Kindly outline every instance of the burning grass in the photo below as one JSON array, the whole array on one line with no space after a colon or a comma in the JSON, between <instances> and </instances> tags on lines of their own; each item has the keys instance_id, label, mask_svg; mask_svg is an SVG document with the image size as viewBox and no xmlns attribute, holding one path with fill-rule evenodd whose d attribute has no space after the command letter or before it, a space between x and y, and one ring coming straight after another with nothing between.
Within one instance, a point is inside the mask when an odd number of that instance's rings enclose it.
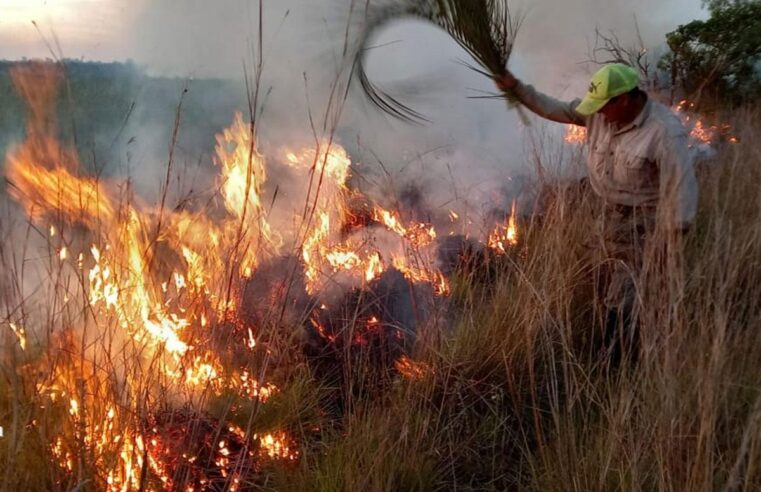
<instances>
[{"instance_id":1,"label":"burning grass","mask_svg":"<svg viewBox=\"0 0 761 492\"><path fill-rule=\"evenodd\" d=\"M699 222L685 239L684 269L673 261L667 274L641 284L643 353L638 364L615 371L599 355L600 322L587 246L598 203L582 191L558 187L544 205L542 213L526 220L513 211L478 235L457 236L461 213L443 210L443 226L407 220L406 212L368 203L350 185L351 164L341 148L323 141L318 149L287 150L278 164L257 153L254 129L240 116L218 139L216 209L156 207L137 204L118 184L80 176L75 154L49 137L31 112L29 139L9 157L8 178L28 221L12 220L11 207L1 223L3 338L0 390L2 485L8 490L358 490L527 489L546 490L759 488L761 421L759 311L761 239L759 149L752 137L761 120L759 112L738 112L731 124L739 143L720 147L712 162L701 167L702 199ZM280 164L310 183L305 206L290 212L294 230L282 226L266 199L269 171Z\"/></svg>"}]
</instances>

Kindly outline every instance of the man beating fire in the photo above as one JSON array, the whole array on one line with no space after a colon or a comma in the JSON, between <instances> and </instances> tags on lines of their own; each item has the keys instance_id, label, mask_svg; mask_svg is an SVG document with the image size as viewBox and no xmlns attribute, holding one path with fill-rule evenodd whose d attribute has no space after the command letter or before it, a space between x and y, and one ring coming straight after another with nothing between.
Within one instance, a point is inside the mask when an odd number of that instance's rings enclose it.
<instances>
[{"instance_id":1,"label":"man beating fire","mask_svg":"<svg viewBox=\"0 0 761 492\"><path fill-rule=\"evenodd\" d=\"M606 312L606 349L616 364L622 349L636 358L637 340L635 315L636 303L635 276L642 272L645 248L657 231L671 237L681 235L692 223L696 214L698 189L686 130L679 119L668 107L653 100L638 87L639 77L638 72L626 64L608 64L595 73L583 100L563 102L538 92L531 86L523 83L509 72L495 81L500 90L512 92L525 107L542 117L556 122L586 127L588 152L587 166L590 186L604 203L599 226L600 251L607 265L603 293Z\"/></svg>"}]
</instances>

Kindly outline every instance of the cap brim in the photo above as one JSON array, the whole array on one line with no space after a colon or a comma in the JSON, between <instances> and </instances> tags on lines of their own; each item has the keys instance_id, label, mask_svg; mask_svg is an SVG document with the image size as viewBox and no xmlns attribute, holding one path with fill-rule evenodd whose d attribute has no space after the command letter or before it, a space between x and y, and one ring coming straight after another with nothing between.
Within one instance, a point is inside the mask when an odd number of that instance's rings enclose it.
<instances>
[{"instance_id":1,"label":"cap brim","mask_svg":"<svg viewBox=\"0 0 761 492\"><path fill-rule=\"evenodd\" d=\"M585 97L579 105L575 109L578 113L584 116L590 116L596 113L606 105L609 99L600 99Z\"/></svg>"}]
</instances>

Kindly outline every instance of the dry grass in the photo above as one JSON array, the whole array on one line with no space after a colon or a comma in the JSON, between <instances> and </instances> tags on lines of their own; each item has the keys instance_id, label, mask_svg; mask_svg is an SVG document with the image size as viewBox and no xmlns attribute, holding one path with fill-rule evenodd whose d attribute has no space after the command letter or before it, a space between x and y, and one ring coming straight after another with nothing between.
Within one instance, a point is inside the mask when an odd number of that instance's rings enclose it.
<instances>
[{"instance_id":1,"label":"dry grass","mask_svg":"<svg viewBox=\"0 0 761 492\"><path fill-rule=\"evenodd\" d=\"M285 428L294 435L300 452L298 461L261 460L246 487L269 490L758 490L761 486L761 311L758 301L761 297L761 145L754 138L761 121L761 111L746 110L734 115L739 144L723 146L714 162L701 167L701 203L698 223L685 239L682 267L673 262L654 281L640 284L643 354L638 362L613 371L598 356L600 324L584 248L597 206L591 197L559 194L542 217L524 225L521 245L483 270L462 270L454 280L448 323L426 325L412 354L431 368L420 378L383 377L368 388L369 375L350 370L342 388L331 388L312 374L293 335L297 328L264 322L262 336L279 354L250 364L278 382L282 392L265 403L246 401L235 395L206 392L185 400L189 409L204 411L219 437L230 422L253 433ZM121 447L112 442L100 449L84 437L87 429L104 423L112 402L120 409L108 436L119 436L127 426L151 433L148 416L176 406L174 399L155 389L173 386L150 370L151 360L130 359L134 347L113 351L117 327L84 323L85 332L70 329L88 318L86 301L75 307L61 299L78 279L62 274L61 266L45 259L56 256L32 225L14 222L9 212L0 223L3 238L17 238L21 227L22 240L0 242L4 316L45 327L23 352L6 322L3 326L0 403L2 490L103 490L108 482L102 471L117 460ZM65 368L83 404L74 419L67 400L49 401L39 388L59 368ZM52 438L64 435L72 464L68 472L51 453ZM146 490L162 488L154 470L146 464L138 469L140 486ZM21 286L36 274L47 290L26 300ZM340 413L329 409L337 396L344 401ZM218 489L229 489L232 483L222 481Z\"/></svg>"}]
</instances>

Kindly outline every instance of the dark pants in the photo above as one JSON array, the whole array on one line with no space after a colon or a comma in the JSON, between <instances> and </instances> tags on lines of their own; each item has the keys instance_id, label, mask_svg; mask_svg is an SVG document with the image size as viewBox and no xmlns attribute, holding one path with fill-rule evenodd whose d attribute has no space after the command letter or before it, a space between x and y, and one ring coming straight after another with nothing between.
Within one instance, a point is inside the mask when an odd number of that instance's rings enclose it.
<instances>
[{"instance_id":1,"label":"dark pants","mask_svg":"<svg viewBox=\"0 0 761 492\"><path fill-rule=\"evenodd\" d=\"M642 274L645 252L648 245L648 240L655 228L655 210L651 208L616 206L606 205L601 213L591 245L593 249L596 264L598 292L603 321L603 344L602 351L607 355L610 366L619 366L622 360L636 361L639 351L638 314L640 303L639 281Z\"/></svg>"}]
</instances>

